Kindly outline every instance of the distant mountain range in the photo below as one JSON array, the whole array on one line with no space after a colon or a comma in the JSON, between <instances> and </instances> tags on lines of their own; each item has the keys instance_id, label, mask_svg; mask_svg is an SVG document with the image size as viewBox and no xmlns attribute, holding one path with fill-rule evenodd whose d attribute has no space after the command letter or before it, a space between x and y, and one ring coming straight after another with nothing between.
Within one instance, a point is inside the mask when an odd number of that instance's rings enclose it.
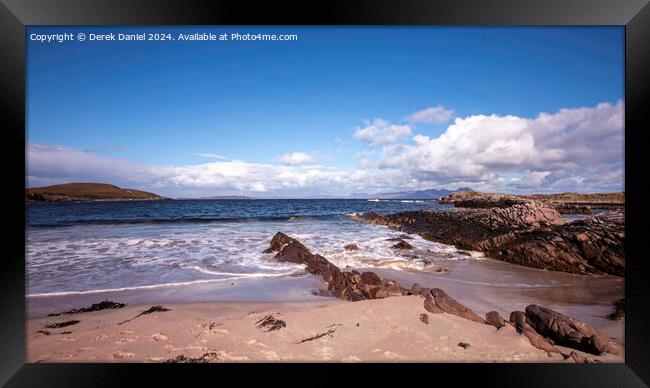
<instances>
[{"instance_id":1,"label":"distant mountain range","mask_svg":"<svg viewBox=\"0 0 650 388\"><path fill-rule=\"evenodd\" d=\"M204 197L192 198L195 199L221 199L240 200L249 200L256 199L255 197L238 195L219 195L217 196L212 196Z\"/></svg>"},{"instance_id":2,"label":"distant mountain range","mask_svg":"<svg viewBox=\"0 0 650 388\"><path fill-rule=\"evenodd\" d=\"M327 195L315 195L307 197L271 196L258 197L231 195L185 198L176 198L179 199L346 199L344 198L353 199L398 199L402 200L413 199L438 199L454 192L473 191L471 188L459 188L455 190L439 189L433 189L410 191L380 193L376 194L362 193L352 193L347 197Z\"/></svg>"},{"instance_id":3,"label":"distant mountain range","mask_svg":"<svg viewBox=\"0 0 650 388\"><path fill-rule=\"evenodd\" d=\"M438 199L442 197L446 196L454 192L474 191L470 188L468 188L459 188L455 190L439 189L430 189L413 191L409 191L386 193L380 193L373 196L368 196L373 198L388 199Z\"/></svg>"}]
</instances>

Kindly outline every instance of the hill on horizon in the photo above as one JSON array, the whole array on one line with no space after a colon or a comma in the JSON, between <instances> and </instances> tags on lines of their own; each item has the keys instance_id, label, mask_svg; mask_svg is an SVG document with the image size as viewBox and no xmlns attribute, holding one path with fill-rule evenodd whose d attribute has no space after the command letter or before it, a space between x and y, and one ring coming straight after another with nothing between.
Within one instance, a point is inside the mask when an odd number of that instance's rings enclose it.
<instances>
[{"instance_id":1,"label":"hill on horizon","mask_svg":"<svg viewBox=\"0 0 650 388\"><path fill-rule=\"evenodd\" d=\"M124 200L161 200L166 198L153 193L138 190L122 188L114 185L102 183L67 183L41 187L30 188L26 189L26 200L30 201L39 202L76 201Z\"/></svg>"}]
</instances>

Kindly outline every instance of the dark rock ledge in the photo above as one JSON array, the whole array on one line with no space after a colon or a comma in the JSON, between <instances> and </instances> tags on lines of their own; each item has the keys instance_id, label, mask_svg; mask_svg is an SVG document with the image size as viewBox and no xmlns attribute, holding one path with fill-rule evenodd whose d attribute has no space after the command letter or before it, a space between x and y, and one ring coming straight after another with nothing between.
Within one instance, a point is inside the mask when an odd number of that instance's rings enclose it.
<instances>
[{"instance_id":1,"label":"dark rock ledge","mask_svg":"<svg viewBox=\"0 0 650 388\"><path fill-rule=\"evenodd\" d=\"M421 234L422 238L455 246L460 249L482 251L489 257L512 263L541 269L581 274L596 274L605 273L624 277L625 267L625 225L624 210L620 209L607 211L596 216L566 223L555 208L541 201L507 199L491 201L479 199L479 206L436 212L423 210L397 213L384 216L371 212L351 218L360 222L385 225L404 232Z\"/></svg>"}]
</instances>

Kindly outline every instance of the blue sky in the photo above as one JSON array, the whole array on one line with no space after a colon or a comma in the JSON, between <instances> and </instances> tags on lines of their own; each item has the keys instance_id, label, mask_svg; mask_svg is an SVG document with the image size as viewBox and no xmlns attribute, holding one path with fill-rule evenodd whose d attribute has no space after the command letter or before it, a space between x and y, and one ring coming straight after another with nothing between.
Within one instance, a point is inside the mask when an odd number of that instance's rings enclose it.
<instances>
[{"instance_id":1,"label":"blue sky","mask_svg":"<svg viewBox=\"0 0 650 388\"><path fill-rule=\"evenodd\" d=\"M265 195L341 195L354 191L374 192L400 188L451 187L462 184L500 191L541 191L585 188L594 191L623 190L622 122L614 129L604 123L620 117L624 95L624 31L623 27L517 28L405 27L284 27L30 27L26 34L167 32L171 33L214 32L298 34L298 41L154 42L84 42L44 43L27 40L27 91L28 183L37 185L76 180L103 181L175 195L258 193ZM432 149L459 150L455 155L462 154L462 139L488 133L505 117L520 118L512 143L497 136L471 147L481 159L454 172L430 154ZM600 162L610 176L596 184L583 159L575 160L566 155L586 152L575 129L587 124L597 126L586 146L601 147L597 139L617 137L607 160L594 154L594 166ZM562 122L561 135L576 142L576 148L569 149L560 143L556 127L539 130L540 114L560 115L563 109L575 112ZM486 153L500 149L516 155L508 146L540 152L535 160L516 158L505 166ZM464 135L450 144L444 135L454 123ZM126 169L122 175L110 172L110 164ZM485 117L479 125L470 125L472 117ZM439 108L426 114L411 116L428 108ZM271 174L287 182L269 182ZM430 140L417 142L417 135Z\"/></svg>"}]
</instances>

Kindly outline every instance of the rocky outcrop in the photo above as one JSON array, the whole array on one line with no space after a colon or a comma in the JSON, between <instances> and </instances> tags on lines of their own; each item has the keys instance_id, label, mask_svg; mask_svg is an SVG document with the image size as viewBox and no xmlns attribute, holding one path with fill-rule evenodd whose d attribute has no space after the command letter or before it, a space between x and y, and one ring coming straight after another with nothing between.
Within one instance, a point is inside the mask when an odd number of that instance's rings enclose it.
<instances>
[{"instance_id":1,"label":"rocky outcrop","mask_svg":"<svg viewBox=\"0 0 650 388\"><path fill-rule=\"evenodd\" d=\"M541 269L581 274L592 273L605 273L623 276L625 267L624 240L624 211L619 209L606 212L594 217L566 223L554 208L541 202L525 201L508 207L466 208L435 212L425 210L399 213L383 216L371 212L353 218L361 222L384 225L410 233L417 233L426 239L456 246L461 249L481 251L490 257L512 263Z\"/></svg>"},{"instance_id":2,"label":"rocky outcrop","mask_svg":"<svg viewBox=\"0 0 650 388\"><path fill-rule=\"evenodd\" d=\"M591 206L587 205L568 203L557 203L553 205L556 210L561 214L576 214L591 215L592 211Z\"/></svg>"},{"instance_id":3,"label":"rocky outcrop","mask_svg":"<svg viewBox=\"0 0 650 388\"><path fill-rule=\"evenodd\" d=\"M619 354L622 350L620 346L608 337L589 325L579 320L540 306L533 304L526 307L526 317L531 326L540 334L551 339L557 344L569 347L598 355L604 353Z\"/></svg>"},{"instance_id":4,"label":"rocky outcrop","mask_svg":"<svg viewBox=\"0 0 650 388\"><path fill-rule=\"evenodd\" d=\"M381 277L373 272L343 271L320 255L311 253L305 246L295 239L279 232L272 239L269 247L265 252L269 253L276 252L274 259L281 262L291 262L305 265L308 272L319 275L328 285L326 294L351 301L370 299L380 299L393 296L418 295L424 297L423 308L433 314L447 313L479 323L491 325L499 329L507 324L504 318L496 311L487 312L485 320L438 288L426 288L415 282L408 291L395 280ZM516 311L511 313L509 320L519 333L525 335L533 346L549 353L560 353L565 359L571 357L577 362L591 362L573 351L571 355L564 354L554 345L557 344L599 355L605 352L617 354L623 351L621 346L589 325L579 320L533 304L526 307L526 312ZM423 323L429 323L429 316L421 313L420 318Z\"/></svg>"},{"instance_id":5,"label":"rocky outcrop","mask_svg":"<svg viewBox=\"0 0 650 388\"><path fill-rule=\"evenodd\" d=\"M464 306L446 294L443 290L436 288L429 290L431 291L425 295L424 308L431 313L440 313L444 312L450 314L456 315L460 317L481 323L485 323L485 320L479 316L472 310Z\"/></svg>"},{"instance_id":6,"label":"rocky outcrop","mask_svg":"<svg viewBox=\"0 0 650 388\"><path fill-rule=\"evenodd\" d=\"M281 250L286 244L292 243L305 249L308 249L294 238L288 236L281 232L279 232L274 235L269 244L269 247L264 250L264 253L268 253L277 252ZM288 260L283 260L286 261Z\"/></svg>"},{"instance_id":7,"label":"rocky outcrop","mask_svg":"<svg viewBox=\"0 0 650 388\"><path fill-rule=\"evenodd\" d=\"M280 262L288 262L305 265L308 272L320 276L328 285L328 294L337 297L353 301L368 299L378 299L387 297L407 294L407 290L400 285L397 281L380 277L372 272L342 271L336 266L320 255L314 254L300 242L279 231L272 239L269 247L263 252L268 253L277 252L273 258Z\"/></svg>"},{"instance_id":8,"label":"rocky outcrop","mask_svg":"<svg viewBox=\"0 0 650 388\"><path fill-rule=\"evenodd\" d=\"M344 247L344 249L351 251L355 251L360 249L359 248L357 244L353 244L354 243L350 244L346 244Z\"/></svg>"},{"instance_id":9,"label":"rocky outcrop","mask_svg":"<svg viewBox=\"0 0 650 388\"><path fill-rule=\"evenodd\" d=\"M527 336L533 346L551 353L560 353L565 359L571 357L576 362L593 362L573 351L568 355L561 352L555 345L559 345L598 355L603 353L620 354L623 350L622 346L589 325L575 318L564 315L547 308L532 304L526 307L526 312L515 311L510 314L510 321L519 333Z\"/></svg>"},{"instance_id":10,"label":"rocky outcrop","mask_svg":"<svg viewBox=\"0 0 650 388\"><path fill-rule=\"evenodd\" d=\"M554 346L552 342L535 331L535 329L530 325L524 312L518 311L513 311L510 316L510 321L514 326L518 333L525 335L533 346L539 349L546 351L549 355L552 353L557 353L562 354L560 350Z\"/></svg>"},{"instance_id":11,"label":"rocky outcrop","mask_svg":"<svg viewBox=\"0 0 650 388\"><path fill-rule=\"evenodd\" d=\"M393 296L412 295L419 295L425 297L424 308L428 311L434 313L448 313L480 323L485 323L484 319L446 294L443 290L436 288L432 289L423 287L416 283L408 290L401 285L398 281L386 278L382 278L373 272L343 271L320 255L311 253L311 251L297 240L282 233L278 232L272 239L266 253L278 252L273 256L276 261L304 264L308 272L319 276L328 284L327 293L332 296L353 301L368 299L380 299Z\"/></svg>"},{"instance_id":12,"label":"rocky outcrop","mask_svg":"<svg viewBox=\"0 0 650 388\"><path fill-rule=\"evenodd\" d=\"M295 239L281 232L277 232L273 237L268 248L263 253L268 253L277 252L281 250L283 246L288 245L286 244L293 243L299 245L306 249L304 246Z\"/></svg>"},{"instance_id":13,"label":"rocky outcrop","mask_svg":"<svg viewBox=\"0 0 650 388\"><path fill-rule=\"evenodd\" d=\"M582 274L589 273L606 273L624 277L625 267L625 252L624 247L625 237L624 214L623 210L612 210L594 217L575 221L560 227L541 228L514 234L512 237L485 251L490 256L505 261L537 268Z\"/></svg>"},{"instance_id":14,"label":"rocky outcrop","mask_svg":"<svg viewBox=\"0 0 650 388\"><path fill-rule=\"evenodd\" d=\"M605 193L585 194L573 193L551 194L519 195L484 193L469 191L452 193L446 197L441 198L440 203L451 204L456 207L467 208L475 208L508 207L518 203L522 203L528 201L534 201L544 203L551 207L554 207L560 214L592 214L592 209L596 208L605 209L623 209L625 204L624 197L624 193Z\"/></svg>"}]
</instances>

